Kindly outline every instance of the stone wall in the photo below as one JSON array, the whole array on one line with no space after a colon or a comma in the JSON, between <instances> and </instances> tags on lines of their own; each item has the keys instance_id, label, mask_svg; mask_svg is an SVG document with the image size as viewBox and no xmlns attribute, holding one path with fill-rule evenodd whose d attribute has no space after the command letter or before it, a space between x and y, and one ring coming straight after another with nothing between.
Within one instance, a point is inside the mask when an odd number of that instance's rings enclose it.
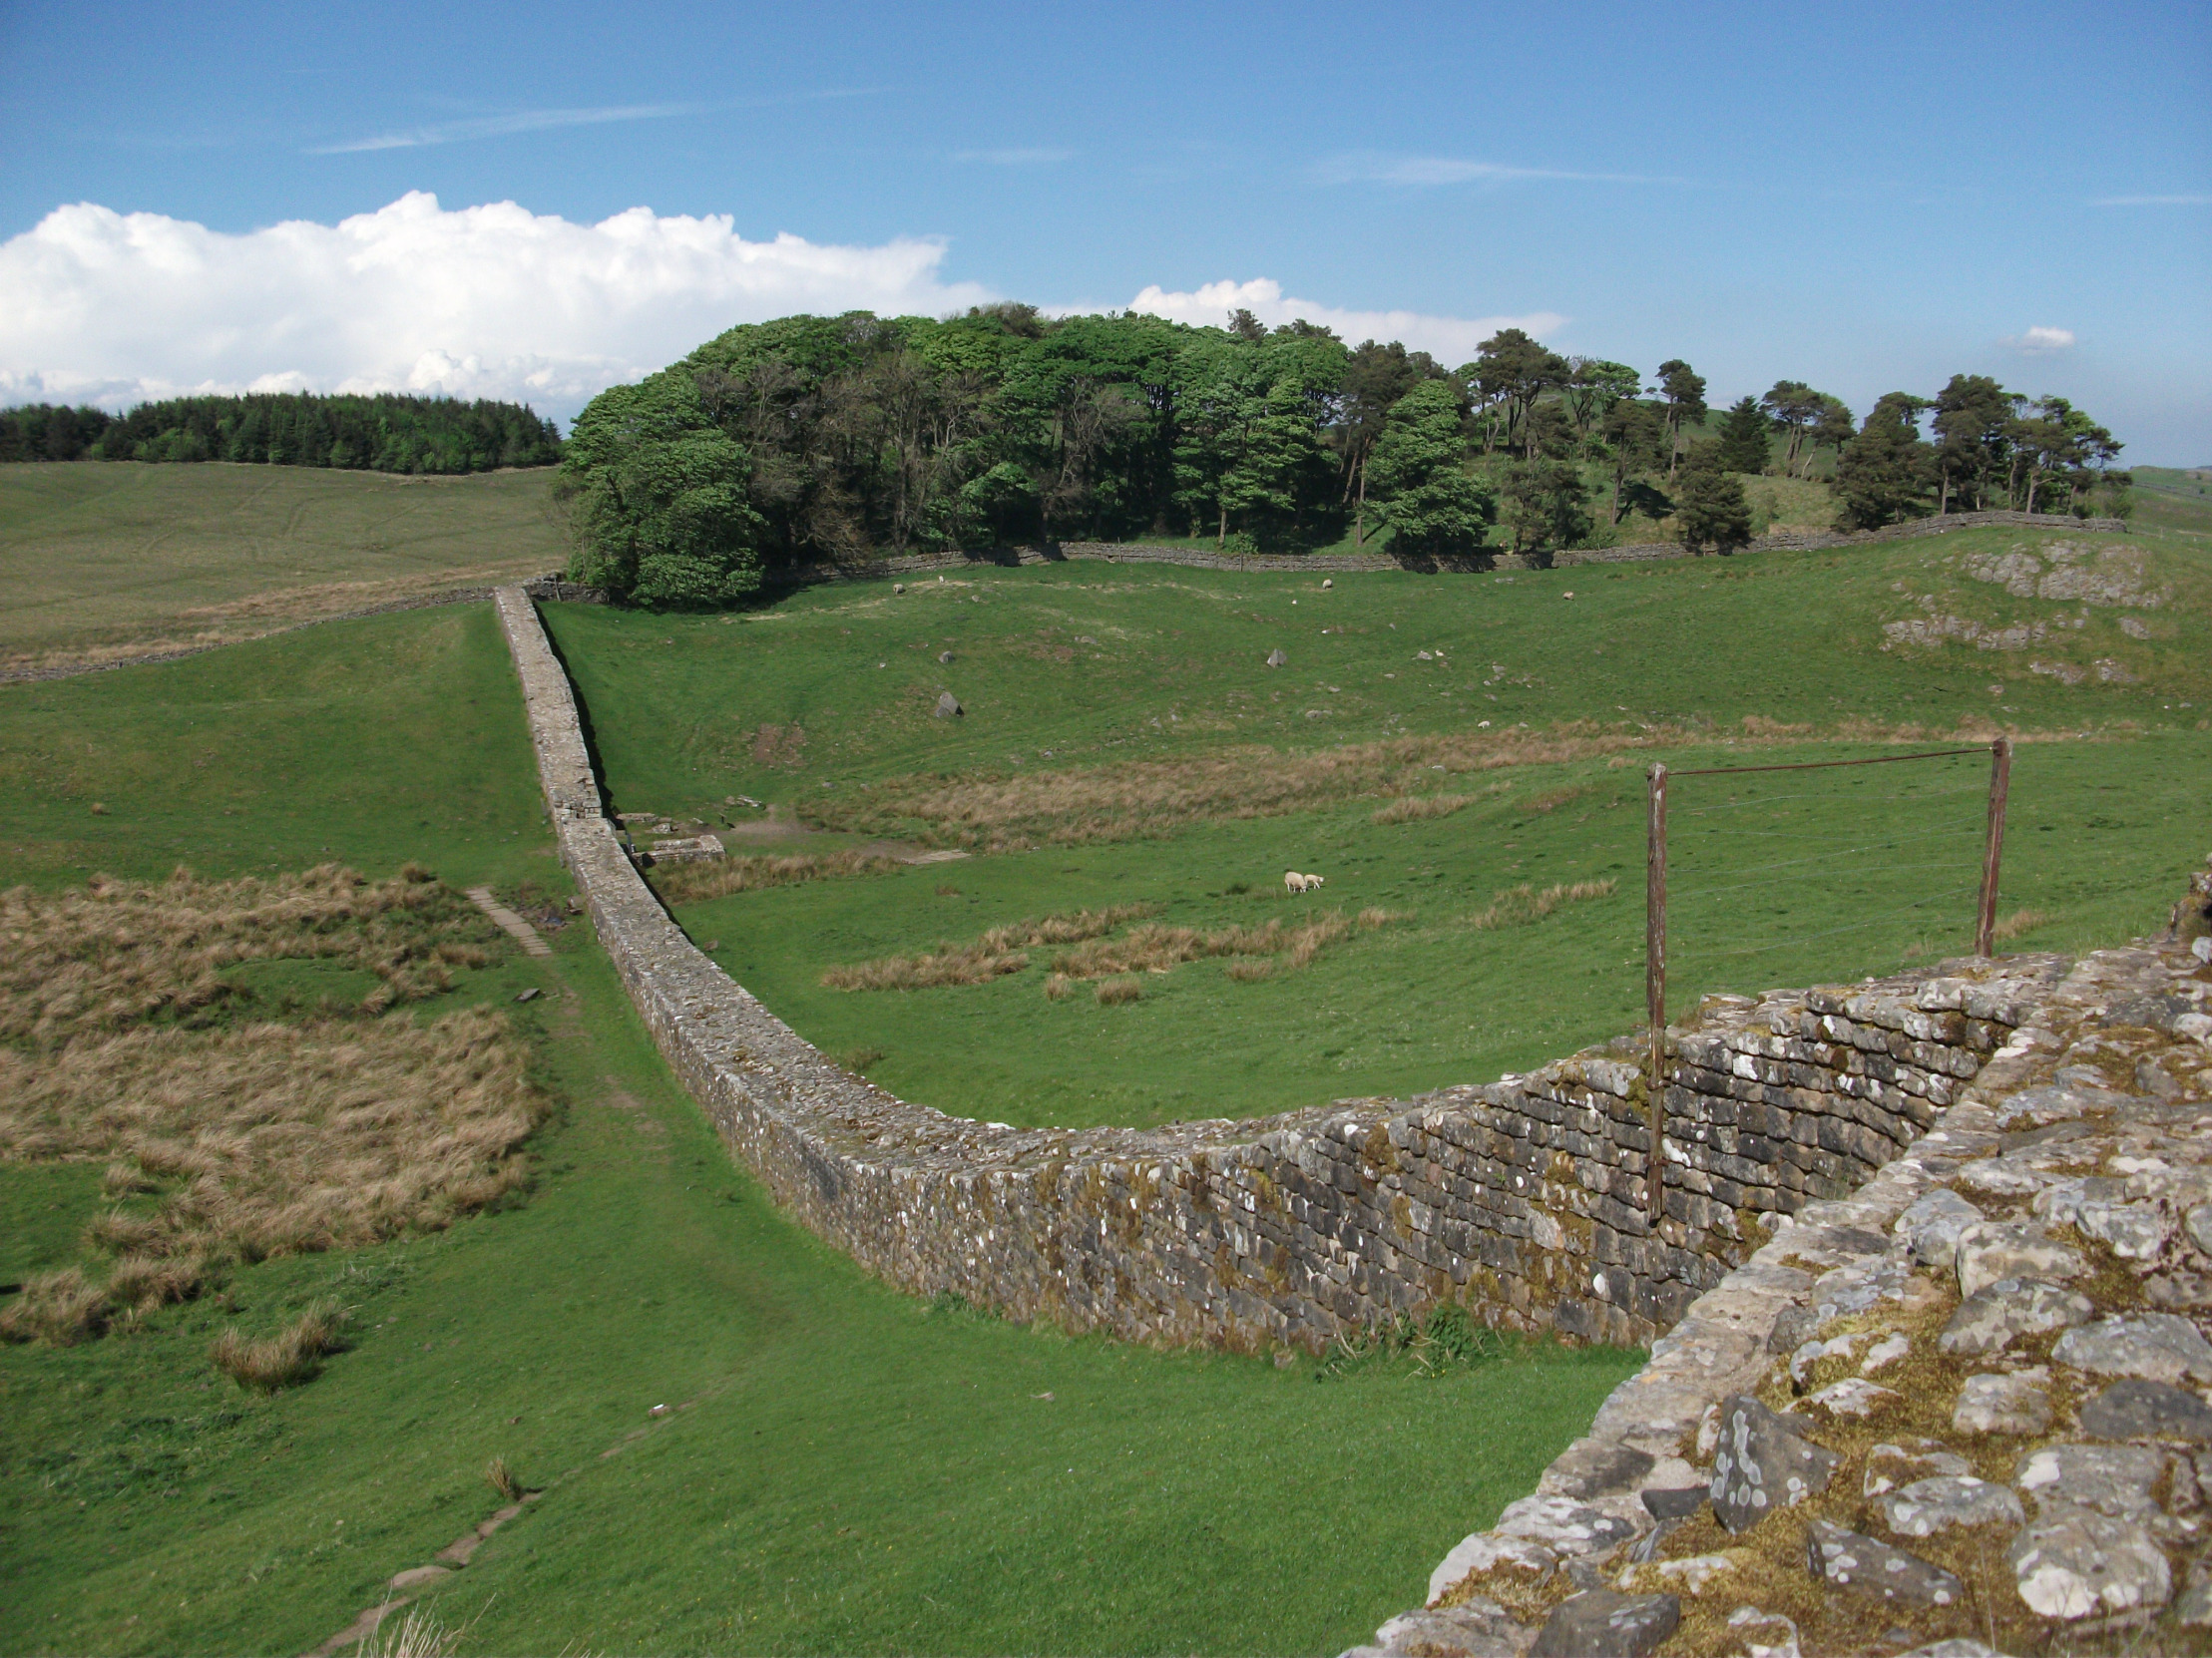
<instances>
[{"instance_id":1,"label":"stone wall","mask_svg":"<svg viewBox=\"0 0 2212 1658\"><path fill-rule=\"evenodd\" d=\"M1197 1121L1155 1130L1009 1129L902 1101L831 1063L690 945L623 853L591 770L571 689L526 593L506 588L497 605L518 667L552 818L601 940L662 1050L730 1146L799 1220L888 1280L918 1294L953 1292L1008 1312L1142 1341L1316 1349L1334 1335L1447 1300L1496 1325L1590 1340L1647 1343L1764 1240L1760 1220L1848 1190L1906 1146L2020 1022L2059 964L2031 958L1838 989L1716 1000L1667 1040L1663 1214L1650 1215L1651 1103L1630 1048L1585 1051L1524 1076L1397 1101L1356 1101L1261 1119Z\"/></svg>"}]
</instances>

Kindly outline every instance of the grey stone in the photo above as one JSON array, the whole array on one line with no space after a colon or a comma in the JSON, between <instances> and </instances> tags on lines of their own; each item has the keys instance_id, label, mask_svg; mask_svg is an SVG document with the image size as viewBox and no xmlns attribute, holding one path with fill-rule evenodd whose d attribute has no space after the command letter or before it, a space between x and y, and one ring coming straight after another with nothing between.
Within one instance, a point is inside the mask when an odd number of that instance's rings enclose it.
<instances>
[{"instance_id":1,"label":"grey stone","mask_svg":"<svg viewBox=\"0 0 2212 1658\"><path fill-rule=\"evenodd\" d=\"M1515 1621L1496 1601L1477 1597L1462 1605L1446 1609L1413 1611L1390 1619L1376 1633L1376 1649L1387 1653L1417 1655L1421 1658L1524 1658L1537 1632Z\"/></svg>"},{"instance_id":2,"label":"grey stone","mask_svg":"<svg viewBox=\"0 0 2212 1658\"><path fill-rule=\"evenodd\" d=\"M1452 1549L1431 1573L1426 1600L1432 1603L1467 1577L1501 1569L1524 1574L1533 1580L1547 1575L1558 1562L1555 1553L1541 1544L1524 1537L1504 1537L1488 1532L1470 1534Z\"/></svg>"},{"instance_id":3,"label":"grey stone","mask_svg":"<svg viewBox=\"0 0 2212 1658\"><path fill-rule=\"evenodd\" d=\"M2162 1383L2128 1378L2114 1383L2080 1410L2082 1430L2101 1439L2118 1440L2149 1438L2197 1444L2212 1444L2212 1407L2195 1395Z\"/></svg>"},{"instance_id":4,"label":"grey stone","mask_svg":"<svg viewBox=\"0 0 2212 1658\"><path fill-rule=\"evenodd\" d=\"M1817 1517L1807 1529L1807 1565L1812 1576L1830 1585L1872 1597L1894 1606L1924 1608L1956 1605L1964 1599L1964 1586L1956 1576L1902 1549Z\"/></svg>"},{"instance_id":5,"label":"grey stone","mask_svg":"<svg viewBox=\"0 0 2212 1658\"><path fill-rule=\"evenodd\" d=\"M2177 1229L2173 1217L2154 1203L2089 1202L2080 1204L2073 1223L2085 1235L2108 1245L2123 1260L2154 1260Z\"/></svg>"},{"instance_id":6,"label":"grey stone","mask_svg":"<svg viewBox=\"0 0 2212 1658\"><path fill-rule=\"evenodd\" d=\"M964 710L957 698L949 691L942 691L933 710L934 717L943 718L964 716Z\"/></svg>"},{"instance_id":7,"label":"grey stone","mask_svg":"<svg viewBox=\"0 0 2212 1658\"><path fill-rule=\"evenodd\" d=\"M1952 1189L1939 1187L1922 1195L1904 1210L1895 1226L1895 1236L1906 1246L1913 1259L1921 1265L1947 1270L1954 1267L1959 1236L1966 1228L1984 1221L1983 1212Z\"/></svg>"},{"instance_id":8,"label":"grey stone","mask_svg":"<svg viewBox=\"0 0 2212 1658\"><path fill-rule=\"evenodd\" d=\"M2212 1577L2187 1590L2176 1604L2175 1614L2177 1622L2186 1627L2201 1627L2212 1626Z\"/></svg>"},{"instance_id":9,"label":"grey stone","mask_svg":"<svg viewBox=\"0 0 2212 1658\"><path fill-rule=\"evenodd\" d=\"M2185 1381L2212 1382L2212 1349L2189 1320L2178 1315L2154 1313L2112 1317L2066 1331L2051 1353L2055 1361L2100 1375L2130 1377L2173 1384Z\"/></svg>"},{"instance_id":10,"label":"grey stone","mask_svg":"<svg viewBox=\"0 0 2212 1658\"><path fill-rule=\"evenodd\" d=\"M1900 1658L2007 1658L2002 1653L1980 1640L1970 1637L1953 1637L1914 1648L1900 1655Z\"/></svg>"},{"instance_id":11,"label":"grey stone","mask_svg":"<svg viewBox=\"0 0 2212 1658\"><path fill-rule=\"evenodd\" d=\"M1574 1442L1549 1465L1543 1478L1543 1486L1581 1501L1629 1488L1656 1464L1651 1454L1617 1443L1586 1438Z\"/></svg>"},{"instance_id":12,"label":"grey stone","mask_svg":"<svg viewBox=\"0 0 2212 1658\"><path fill-rule=\"evenodd\" d=\"M1821 1320L1812 1307L1794 1305L1784 1308L1777 1318L1767 1340L1766 1351L1778 1355L1792 1353L1812 1338ZM2212 1209L2208 1209L2208 1218L2212 1218Z\"/></svg>"},{"instance_id":13,"label":"grey stone","mask_svg":"<svg viewBox=\"0 0 2212 1658\"><path fill-rule=\"evenodd\" d=\"M539 999L543 994L540 989L533 987L518 993L514 999L517 1003L525 1003Z\"/></svg>"},{"instance_id":14,"label":"grey stone","mask_svg":"<svg viewBox=\"0 0 2212 1658\"><path fill-rule=\"evenodd\" d=\"M1868 1451L1862 1481L1862 1495L1875 1497L1914 1481L1947 1475L1963 1475L1972 1472L1972 1464L1963 1456L1944 1451L1912 1452L1897 1445L1877 1444Z\"/></svg>"},{"instance_id":15,"label":"grey stone","mask_svg":"<svg viewBox=\"0 0 2212 1658\"><path fill-rule=\"evenodd\" d=\"M937 659L942 664L950 664L954 659L954 653L948 649L940 653Z\"/></svg>"},{"instance_id":16,"label":"grey stone","mask_svg":"<svg viewBox=\"0 0 2212 1658\"><path fill-rule=\"evenodd\" d=\"M1503 1536L1526 1539L1541 1544L1562 1557L1601 1553L1635 1536L1641 1528L1622 1517L1557 1495L1540 1494L1519 1499L1506 1507L1494 1529Z\"/></svg>"},{"instance_id":17,"label":"grey stone","mask_svg":"<svg viewBox=\"0 0 2212 1658\"><path fill-rule=\"evenodd\" d=\"M1530 1650L1530 1658L1644 1658L1674 1633L1680 1619L1680 1601L1673 1595L1629 1595L1600 1590L1572 1596L1554 1609Z\"/></svg>"},{"instance_id":18,"label":"grey stone","mask_svg":"<svg viewBox=\"0 0 2212 1658\"><path fill-rule=\"evenodd\" d=\"M1729 1532L1743 1532L1768 1514L1826 1488L1839 1461L1837 1455L1803 1437L1810 1424L1799 1418L1778 1416L1749 1395L1734 1395L1722 1402L1718 1440L1709 1494L1717 1515Z\"/></svg>"},{"instance_id":19,"label":"grey stone","mask_svg":"<svg viewBox=\"0 0 2212 1658\"><path fill-rule=\"evenodd\" d=\"M1969 1296L1946 1325L1937 1342L1943 1352L1970 1355L2001 1352L2019 1337L2087 1324L2096 1316L2096 1307L2084 1294L2046 1282L2008 1278L1990 1283Z\"/></svg>"},{"instance_id":20,"label":"grey stone","mask_svg":"<svg viewBox=\"0 0 2212 1658\"><path fill-rule=\"evenodd\" d=\"M2111 1616L2163 1607L2172 1596L2171 1574L2165 1555L2143 1525L2083 1508L2060 1505L2023 1529L2006 1552L2021 1600L2038 1616L2071 1622L2093 1615Z\"/></svg>"},{"instance_id":21,"label":"grey stone","mask_svg":"<svg viewBox=\"0 0 2212 1658\"><path fill-rule=\"evenodd\" d=\"M1647 1511L1658 1521L1688 1517L1709 1499L1709 1488L1704 1485L1674 1487L1647 1487L1640 1492L1640 1498Z\"/></svg>"},{"instance_id":22,"label":"grey stone","mask_svg":"<svg viewBox=\"0 0 2212 1658\"><path fill-rule=\"evenodd\" d=\"M2057 1281L2081 1275L2088 1265L2077 1251L2046 1236L2040 1224L2031 1222L1982 1222L1963 1228L1956 1245L1956 1265L1960 1294L1969 1299L1986 1286L2006 1278Z\"/></svg>"},{"instance_id":23,"label":"grey stone","mask_svg":"<svg viewBox=\"0 0 2212 1658\"><path fill-rule=\"evenodd\" d=\"M2033 1451L2020 1465L2016 1481L2020 1490L2035 1497L2040 1510L2053 1504L2091 1509L2113 1517L2148 1520L2163 1512L2152 1491L2167 1468L2167 1453L2157 1450L2127 1446L2058 1444Z\"/></svg>"},{"instance_id":24,"label":"grey stone","mask_svg":"<svg viewBox=\"0 0 2212 1658\"><path fill-rule=\"evenodd\" d=\"M1888 1528L1900 1536L1926 1537L1948 1528L1999 1523L2016 1526L2025 1522L2025 1512L2017 1496L2007 1487L1967 1473L1920 1479L1882 1496L1878 1505Z\"/></svg>"},{"instance_id":25,"label":"grey stone","mask_svg":"<svg viewBox=\"0 0 2212 1658\"><path fill-rule=\"evenodd\" d=\"M1288 659L1287 653L1281 647L1271 649L1264 664L1271 668L1278 668L1287 665Z\"/></svg>"},{"instance_id":26,"label":"grey stone","mask_svg":"<svg viewBox=\"0 0 2212 1658\"><path fill-rule=\"evenodd\" d=\"M2184 1226L2188 1236L2197 1249L2204 1254L2212 1255L2212 1204L2200 1204L2190 1209L2184 1219Z\"/></svg>"},{"instance_id":27,"label":"grey stone","mask_svg":"<svg viewBox=\"0 0 2212 1658\"><path fill-rule=\"evenodd\" d=\"M2006 1375L1977 1375L1966 1379L1953 1415L1953 1429L1965 1434L1995 1434L2024 1437L2044 1433L2052 1421L2052 1410L2047 1395L2026 1377Z\"/></svg>"}]
</instances>

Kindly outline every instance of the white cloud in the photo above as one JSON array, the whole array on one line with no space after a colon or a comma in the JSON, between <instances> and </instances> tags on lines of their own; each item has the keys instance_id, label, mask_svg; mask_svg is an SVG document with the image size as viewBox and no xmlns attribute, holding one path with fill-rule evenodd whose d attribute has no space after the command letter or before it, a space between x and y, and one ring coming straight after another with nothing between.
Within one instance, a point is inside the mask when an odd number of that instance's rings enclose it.
<instances>
[{"instance_id":1,"label":"white cloud","mask_svg":"<svg viewBox=\"0 0 2212 1658\"><path fill-rule=\"evenodd\" d=\"M525 111L412 128L358 140L311 148L307 155L336 155L410 148L571 127L678 117L697 113L703 106L677 104Z\"/></svg>"},{"instance_id":2,"label":"white cloud","mask_svg":"<svg viewBox=\"0 0 2212 1658\"><path fill-rule=\"evenodd\" d=\"M1367 339L1403 341L1410 348L1427 350L1450 367L1473 359L1478 345L1504 327L1519 327L1541 338L1556 332L1568 319L1552 312L1468 318L1424 314L1406 310L1366 311L1340 308L1283 295L1279 282L1261 278L1239 283L1227 279L1204 284L1194 292L1169 292L1156 285L1148 286L1131 301L1128 309L1191 324L1221 325L1229 312L1241 306L1272 327L1297 318L1331 328L1350 345Z\"/></svg>"},{"instance_id":3,"label":"white cloud","mask_svg":"<svg viewBox=\"0 0 2212 1658\"><path fill-rule=\"evenodd\" d=\"M2025 355L2048 355L2073 349L2077 341L2073 331L2063 328L2037 325L2028 327L2021 336L2006 338L2000 343Z\"/></svg>"},{"instance_id":4,"label":"white cloud","mask_svg":"<svg viewBox=\"0 0 2212 1658\"><path fill-rule=\"evenodd\" d=\"M1546 181L1618 184L1665 185L1680 184L1679 180L1630 175L1528 168L1456 158L1399 155L1371 152L1355 152L1331 158L1320 164L1315 173L1320 182L1331 184L1366 183L1419 187Z\"/></svg>"},{"instance_id":5,"label":"white cloud","mask_svg":"<svg viewBox=\"0 0 2212 1658\"><path fill-rule=\"evenodd\" d=\"M652 371L733 324L803 311L937 314L994 297L979 285L941 280L942 242L903 238L875 246L814 243L788 233L754 242L735 234L730 216L659 216L644 207L586 225L501 203L446 211L429 194L411 193L382 209L328 225L295 220L236 235L155 213L122 214L92 204L64 207L0 246L0 402L60 398L116 404L146 397L252 389L397 390L532 400L542 411L569 413L602 388Z\"/></svg>"},{"instance_id":6,"label":"white cloud","mask_svg":"<svg viewBox=\"0 0 2212 1658\"><path fill-rule=\"evenodd\" d=\"M961 151L953 154L951 160L957 163L978 163L1010 167L1052 165L1069 161L1075 153L1067 149L1027 148Z\"/></svg>"}]
</instances>

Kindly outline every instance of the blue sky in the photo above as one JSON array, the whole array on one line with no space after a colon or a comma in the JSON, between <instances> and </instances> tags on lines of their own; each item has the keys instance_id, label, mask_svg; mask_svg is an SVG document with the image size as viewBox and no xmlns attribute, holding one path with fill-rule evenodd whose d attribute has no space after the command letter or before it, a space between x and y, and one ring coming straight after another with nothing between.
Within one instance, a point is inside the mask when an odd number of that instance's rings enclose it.
<instances>
[{"instance_id":1,"label":"blue sky","mask_svg":"<svg viewBox=\"0 0 2212 1658\"><path fill-rule=\"evenodd\" d=\"M0 7L0 391L94 393L235 383L517 385L564 412L597 383L653 366L728 322L803 304L951 305L985 292L1061 306L1123 307L1149 288L1169 314L1201 314L1207 284L1265 282L1314 311L1415 313L1408 332L1459 345L1453 322L1529 318L1555 346L1652 367L1685 356L1724 398L1803 378L1856 406L1966 370L2076 398L2150 464L2212 463L2212 12L2198 6L1406 6L1378 16L1335 7L750 6ZM340 238L254 235L287 220L328 227L388 209L418 192L409 212ZM642 207L653 224L591 236L581 229ZM511 201L529 217L463 219L458 210ZM49 219L76 203L109 215Z\"/></svg>"}]
</instances>

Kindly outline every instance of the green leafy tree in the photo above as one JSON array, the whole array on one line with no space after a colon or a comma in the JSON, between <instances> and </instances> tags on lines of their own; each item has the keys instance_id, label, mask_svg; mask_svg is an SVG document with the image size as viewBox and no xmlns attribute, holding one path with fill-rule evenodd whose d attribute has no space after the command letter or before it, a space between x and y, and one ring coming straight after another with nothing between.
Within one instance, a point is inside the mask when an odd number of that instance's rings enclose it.
<instances>
[{"instance_id":1,"label":"green leafy tree","mask_svg":"<svg viewBox=\"0 0 2212 1658\"><path fill-rule=\"evenodd\" d=\"M723 604L751 593L759 586L761 518L746 498L746 453L708 418L693 375L678 367L659 373L636 386L616 386L593 400L576 422L561 474L578 548L570 566L573 579L607 588L623 598L650 605L684 607Z\"/></svg>"},{"instance_id":2,"label":"green leafy tree","mask_svg":"<svg viewBox=\"0 0 2212 1658\"><path fill-rule=\"evenodd\" d=\"M1940 514L1950 513L1954 496L1973 502L1973 510L1983 510L1990 493L2008 473L2011 460L2011 427L2021 400L1990 376L1954 375L1937 397L1931 424L1935 439Z\"/></svg>"},{"instance_id":3,"label":"green leafy tree","mask_svg":"<svg viewBox=\"0 0 2212 1658\"><path fill-rule=\"evenodd\" d=\"M2025 483L2023 511L2034 513L2040 500L2047 511L2059 485L2066 489L2065 511L2075 509L2111 465L2122 446L2104 429L2061 397L2046 397L2031 405L2029 412L2007 427ZM2042 493L2045 485L2052 486L2049 494Z\"/></svg>"},{"instance_id":4,"label":"green leafy tree","mask_svg":"<svg viewBox=\"0 0 2212 1658\"><path fill-rule=\"evenodd\" d=\"M1623 510L1623 490L1630 478L1661 465L1667 449L1667 435L1661 412L1646 403L1624 398L1613 405L1600 425L1600 435L1611 456L1612 480L1609 523L1618 526Z\"/></svg>"},{"instance_id":5,"label":"green leafy tree","mask_svg":"<svg viewBox=\"0 0 2212 1658\"><path fill-rule=\"evenodd\" d=\"M1724 471L1755 475L1764 473L1771 458L1770 422L1757 399L1747 395L1730 407L1723 419L1717 447L1717 461Z\"/></svg>"},{"instance_id":6,"label":"green leafy tree","mask_svg":"<svg viewBox=\"0 0 2212 1658\"><path fill-rule=\"evenodd\" d=\"M1588 508L1588 492L1575 463L1560 458L1514 462L1507 467L1501 492L1502 512L1515 551L1524 555L1539 555L1574 545L1586 538L1594 527Z\"/></svg>"},{"instance_id":7,"label":"green leafy tree","mask_svg":"<svg viewBox=\"0 0 2212 1658\"><path fill-rule=\"evenodd\" d=\"M1528 417L1544 393L1565 385L1571 372L1567 361L1519 328L1507 328L1481 344L1475 361L1461 370L1461 375L1473 388L1484 411L1496 408L1505 413L1507 448L1528 447L1525 432ZM1493 448L1491 426L1486 422L1485 453Z\"/></svg>"},{"instance_id":8,"label":"green leafy tree","mask_svg":"<svg viewBox=\"0 0 2212 1658\"><path fill-rule=\"evenodd\" d=\"M1343 478L1339 499L1353 509L1355 547L1363 546L1369 459L1394 406L1420 383L1445 380L1445 372L1427 352L1409 351L1398 341L1383 345L1368 339L1349 354L1341 379L1341 393L1330 438L1340 457Z\"/></svg>"},{"instance_id":9,"label":"green leafy tree","mask_svg":"<svg viewBox=\"0 0 2212 1658\"><path fill-rule=\"evenodd\" d=\"M1678 534L1685 549L1696 555L1709 551L1725 555L1749 545L1752 533L1750 510L1739 477L1725 467L1718 443L1693 445L1681 471L1675 511Z\"/></svg>"},{"instance_id":10,"label":"green leafy tree","mask_svg":"<svg viewBox=\"0 0 2212 1658\"><path fill-rule=\"evenodd\" d=\"M1928 515L1932 507L1928 497L1935 480L1935 456L1918 431L1918 420L1928 401L1905 393L1892 393L1879 400L1859 433L1844 447L1835 472L1834 489L1841 502L1838 524L1841 529L1872 529Z\"/></svg>"},{"instance_id":11,"label":"green leafy tree","mask_svg":"<svg viewBox=\"0 0 2212 1658\"><path fill-rule=\"evenodd\" d=\"M1577 437L1585 453L1596 439L1609 412L1622 401L1637 398L1641 384L1639 372L1625 364L1581 356L1566 358L1569 371L1562 394Z\"/></svg>"},{"instance_id":12,"label":"green leafy tree","mask_svg":"<svg viewBox=\"0 0 2212 1658\"><path fill-rule=\"evenodd\" d=\"M1799 477L1801 464L1809 465L1811 452L1808 437L1829 399L1801 382L1777 381L1760 401L1760 405L1785 435L1784 471L1786 476Z\"/></svg>"},{"instance_id":13,"label":"green leafy tree","mask_svg":"<svg viewBox=\"0 0 2212 1658\"><path fill-rule=\"evenodd\" d=\"M1679 358L1661 364L1657 371L1658 391L1663 400L1663 416L1669 443L1668 471L1670 479L1675 475L1684 446L1686 429L1703 424L1708 412L1705 400L1706 380Z\"/></svg>"},{"instance_id":14,"label":"green leafy tree","mask_svg":"<svg viewBox=\"0 0 2212 1658\"><path fill-rule=\"evenodd\" d=\"M1463 408L1453 388L1443 380L1425 380L1393 406L1368 463L1382 516L1393 531L1393 550L1433 557L1465 556L1480 547L1498 512L1498 499L1488 483L1473 473L1468 464Z\"/></svg>"},{"instance_id":15,"label":"green leafy tree","mask_svg":"<svg viewBox=\"0 0 2212 1658\"><path fill-rule=\"evenodd\" d=\"M1840 400L1824 394L1821 408L1808 433L1804 463L1805 475L1811 477L1815 453L1823 446L1833 451L1838 457L1855 436L1857 429L1853 412Z\"/></svg>"}]
</instances>

